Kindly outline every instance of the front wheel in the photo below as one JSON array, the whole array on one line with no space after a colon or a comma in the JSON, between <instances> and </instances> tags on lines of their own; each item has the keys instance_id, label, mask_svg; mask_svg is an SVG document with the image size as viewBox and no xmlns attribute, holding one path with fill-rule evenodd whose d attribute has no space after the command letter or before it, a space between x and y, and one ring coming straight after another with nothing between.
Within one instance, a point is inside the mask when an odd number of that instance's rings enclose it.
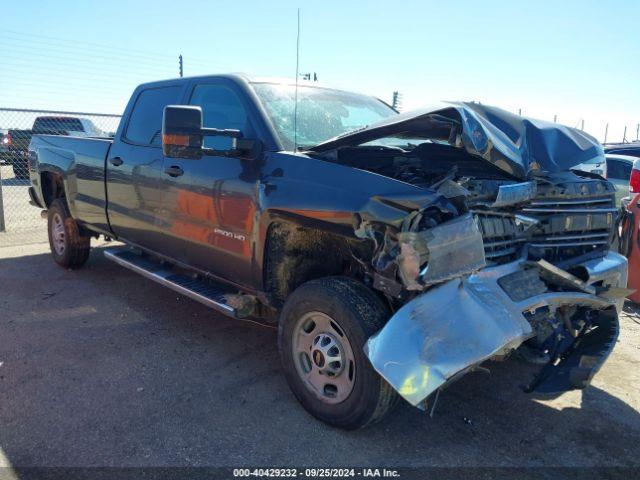
<instances>
[{"instance_id":1,"label":"front wheel","mask_svg":"<svg viewBox=\"0 0 640 480\"><path fill-rule=\"evenodd\" d=\"M58 198L53 201L48 210L48 233L50 246L53 257L56 263L65 268L77 268L83 265L88 259L90 247L90 237L82 235L77 223L70 214L63 198Z\"/></svg>"},{"instance_id":2,"label":"front wheel","mask_svg":"<svg viewBox=\"0 0 640 480\"><path fill-rule=\"evenodd\" d=\"M334 426L347 429L357 429L379 420L393 408L398 397L392 387L374 371L364 353L363 349L367 339L381 328L389 317L389 312L382 301L369 289L361 283L347 277L327 277L306 283L293 292L287 300L282 311L279 327L279 349L285 375L291 389L303 406L315 417Z\"/></svg>"}]
</instances>

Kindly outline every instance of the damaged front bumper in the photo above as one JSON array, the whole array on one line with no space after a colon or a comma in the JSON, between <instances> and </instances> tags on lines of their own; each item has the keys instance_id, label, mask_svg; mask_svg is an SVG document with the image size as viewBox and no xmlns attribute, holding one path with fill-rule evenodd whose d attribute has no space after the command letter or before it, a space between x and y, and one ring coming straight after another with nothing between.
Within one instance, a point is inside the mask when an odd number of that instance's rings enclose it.
<instances>
[{"instance_id":1,"label":"damaged front bumper","mask_svg":"<svg viewBox=\"0 0 640 480\"><path fill-rule=\"evenodd\" d=\"M414 406L422 407L428 396L452 380L473 369L485 360L504 357L524 343L535 343L545 364L528 387L529 391L554 393L586 387L611 351L618 334L618 314L622 307L627 278L627 260L622 256L610 251L606 256L581 263L571 269L579 278L547 263L522 260L484 269L472 275L447 281L418 296L399 309L382 329L368 340L365 351L375 370L405 399Z\"/></svg>"}]
</instances>

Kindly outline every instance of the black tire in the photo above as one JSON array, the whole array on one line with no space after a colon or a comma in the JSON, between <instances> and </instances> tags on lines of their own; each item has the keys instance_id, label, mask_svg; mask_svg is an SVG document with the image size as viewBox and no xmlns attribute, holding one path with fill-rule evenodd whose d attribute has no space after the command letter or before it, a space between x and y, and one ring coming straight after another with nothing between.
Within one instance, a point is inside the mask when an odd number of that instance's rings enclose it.
<instances>
[{"instance_id":1,"label":"black tire","mask_svg":"<svg viewBox=\"0 0 640 480\"><path fill-rule=\"evenodd\" d=\"M90 250L90 237L81 235L80 230L77 223L70 214L64 197L53 200L48 210L48 231L50 248L55 262L65 268L77 268L83 265L88 259ZM61 220L63 228L63 236L56 236L56 232L55 227L59 225Z\"/></svg>"},{"instance_id":2,"label":"black tire","mask_svg":"<svg viewBox=\"0 0 640 480\"><path fill-rule=\"evenodd\" d=\"M393 389L372 367L364 353L363 348L368 338L380 329L388 319L390 314L382 300L363 284L349 277L326 277L303 284L288 297L281 313L278 334L279 351L286 379L293 393L308 412L320 420L333 426L350 430L360 428L380 420L394 408L399 397ZM319 312L335 320L347 339L355 365L355 371L352 389L346 398L338 403L329 403L314 392L299 372L294 351L299 322L311 312Z\"/></svg>"}]
</instances>

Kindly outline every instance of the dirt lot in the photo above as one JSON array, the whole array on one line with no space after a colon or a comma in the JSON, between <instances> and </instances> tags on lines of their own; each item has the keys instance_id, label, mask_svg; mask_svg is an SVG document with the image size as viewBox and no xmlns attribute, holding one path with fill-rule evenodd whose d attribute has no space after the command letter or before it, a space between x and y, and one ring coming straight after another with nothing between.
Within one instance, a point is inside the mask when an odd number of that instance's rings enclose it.
<instances>
[{"instance_id":1,"label":"dirt lot","mask_svg":"<svg viewBox=\"0 0 640 480\"><path fill-rule=\"evenodd\" d=\"M492 374L472 373L442 393L434 419L403 403L389 419L364 431L346 432L329 428L307 415L290 393L280 370L274 330L226 319L195 303L107 261L96 247L86 268L73 272L58 268L49 257L47 244L0 248L0 464L17 466L50 465L68 466L285 465L344 466L640 466L640 370L640 321L631 310L622 319L622 332L614 352L589 389L546 401L521 392L521 386L531 377L532 368L515 360L489 365Z\"/></svg>"},{"instance_id":2,"label":"dirt lot","mask_svg":"<svg viewBox=\"0 0 640 480\"><path fill-rule=\"evenodd\" d=\"M15 178L12 168L7 165L0 165L0 186L2 197L5 228L6 232L0 234L0 247L7 245L22 245L47 241L46 224L40 217L40 209L34 207L29 204L29 198L28 189L30 185L29 180L20 180Z\"/></svg>"}]
</instances>

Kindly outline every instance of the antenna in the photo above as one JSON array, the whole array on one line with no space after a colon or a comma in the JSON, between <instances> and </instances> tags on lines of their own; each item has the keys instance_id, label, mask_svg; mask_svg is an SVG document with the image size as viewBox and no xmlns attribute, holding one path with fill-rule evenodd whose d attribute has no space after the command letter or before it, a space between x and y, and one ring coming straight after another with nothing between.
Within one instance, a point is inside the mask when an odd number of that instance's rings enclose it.
<instances>
[{"instance_id":1,"label":"antenna","mask_svg":"<svg viewBox=\"0 0 640 480\"><path fill-rule=\"evenodd\" d=\"M297 152L298 148L297 141L297 118L298 96L298 88L299 66L299 56L300 34L300 8L297 8L297 26L296 49L296 61L295 84L295 89L294 112L294 152Z\"/></svg>"}]
</instances>

